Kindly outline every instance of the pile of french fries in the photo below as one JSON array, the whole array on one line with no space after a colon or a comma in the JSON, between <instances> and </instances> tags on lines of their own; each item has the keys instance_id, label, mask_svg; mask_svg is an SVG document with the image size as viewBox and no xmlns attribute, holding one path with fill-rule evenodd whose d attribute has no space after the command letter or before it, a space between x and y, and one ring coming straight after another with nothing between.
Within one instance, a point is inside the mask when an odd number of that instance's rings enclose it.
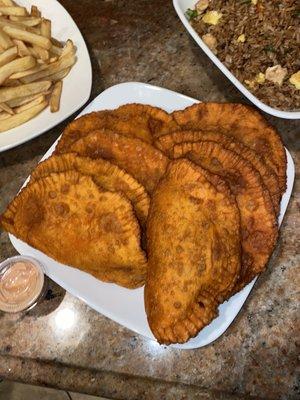
<instances>
[{"instance_id":1,"label":"pile of french fries","mask_svg":"<svg viewBox=\"0 0 300 400\"><path fill-rule=\"evenodd\" d=\"M32 6L29 13L24 7L18 6L13 0L0 0L0 133L23 124L36 116L49 105L51 112L57 112L60 107L60 101L62 90L62 80L70 71L76 60L76 50L71 39L64 44L52 37L51 30L51 21L42 17L41 13L36 6Z\"/></svg>"}]
</instances>

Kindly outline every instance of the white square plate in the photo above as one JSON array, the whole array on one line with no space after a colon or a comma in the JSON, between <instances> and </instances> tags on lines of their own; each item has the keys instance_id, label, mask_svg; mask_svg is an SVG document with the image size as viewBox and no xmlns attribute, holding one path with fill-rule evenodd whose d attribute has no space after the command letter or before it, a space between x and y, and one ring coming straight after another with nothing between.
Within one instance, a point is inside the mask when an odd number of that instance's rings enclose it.
<instances>
[{"instance_id":1,"label":"white square plate","mask_svg":"<svg viewBox=\"0 0 300 400\"><path fill-rule=\"evenodd\" d=\"M50 19L52 23L52 36L61 41L72 40L77 49L76 55L78 60L69 73L63 80L63 88L59 112L51 113L49 107L44 110L34 118L18 127L9 130L0 134L0 152L7 150L30 140L38 136L58 124L64 120L86 103L90 96L92 81L92 73L90 57L84 40L77 26L72 18L60 3L55 0L17 0L18 4L23 6L30 10L31 5L36 5L40 10L45 18Z\"/></svg>"},{"instance_id":2,"label":"white square plate","mask_svg":"<svg viewBox=\"0 0 300 400\"><path fill-rule=\"evenodd\" d=\"M143 288L132 290L126 289L113 284L103 283L90 275L74 268L63 265L57 262L19 240L10 234L10 239L13 245L20 254L33 256L45 264L46 274L72 294L80 298L90 306L107 317L148 338L154 339L148 325L144 308ZM169 90L145 84L132 82L116 85L104 91L88 105L81 115L94 111L106 109L113 109L123 104L132 103L141 103L159 107L169 112L187 107L199 101ZM222 304L219 308L220 315L208 326L201 331L198 336L192 339L185 344L173 346L182 349L191 349L201 347L212 342L225 332L240 310L255 283L255 278L252 282L228 301ZM288 163L287 170L288 179L287 190L282 199L279 223L281 223L291 195L295 174L293 161L289 152L286 150ZM53 152L57 142L55 142L42 159L48 158Z\"/></svg>"},{"instance_id":3,"label":"white square plate","mask_svg":"<svg viewBox=\"0 0 300 400\"><path fill-rule=\"evenodd\" d=\"M261 101L248 90L227 68L209 48L202 40L190 23L185 14L188 8L194 9L196 4L198 0L173 0L173 4L176 11L181 21L189 33L194 39L200 47L212 61L224 74L247 98L259 108L265 112L272 115L282 118L289 119L300 119L300 111L285 111L273 108L267 105Z\"/></svg>"}]
</instances>

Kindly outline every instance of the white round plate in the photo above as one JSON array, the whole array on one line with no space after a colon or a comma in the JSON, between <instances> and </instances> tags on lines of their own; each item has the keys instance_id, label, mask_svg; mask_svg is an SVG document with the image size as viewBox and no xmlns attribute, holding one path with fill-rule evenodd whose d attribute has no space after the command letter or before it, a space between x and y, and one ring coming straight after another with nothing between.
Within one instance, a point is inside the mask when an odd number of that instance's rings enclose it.
<instances>
[{"instance_id":1,"label":"white round plate","mask_svg":"<svg viewBox=\"0 0 300 400\"><path fill-rule=\"evenodd\" d=\"M72 18L69 14L59 2L55 0L17 0L18 5L25 6L29 11L32 5L36 5L42 13L43 17L51 20L52 24L52 36L61 41L72 40L77 49L76 55L78 60L69 73L63 80L63 88L59 112L51 113L49 107L44 110L34 118L26 123L2 133L0 133L0 152L7 150L30 140L36 137L60 123L76 111L88 101L91 92L92 78L92 71L90 57L84 40L77 26Z\"/></svg>"}]
</instances>

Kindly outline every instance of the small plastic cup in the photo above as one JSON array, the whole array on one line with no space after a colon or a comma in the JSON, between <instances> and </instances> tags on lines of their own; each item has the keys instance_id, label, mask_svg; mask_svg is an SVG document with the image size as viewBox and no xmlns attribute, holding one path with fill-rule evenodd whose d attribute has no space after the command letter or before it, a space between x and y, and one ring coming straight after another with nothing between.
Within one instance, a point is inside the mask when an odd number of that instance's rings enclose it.
<instances>
[{"instance_id":1,"label":"small plastic cup","mask_svg":"<svg viewBox=\"0 0 300 400\"><path fill-rule=\"evenodd\" d=\"M46 289L44 273L44 269L40 262L33 258L28 256L15 256L6 260L0 264L0 310L10 313L15 313L28 310L32 308L41 300L45 293Z\"/></svg>"}]
</instances>

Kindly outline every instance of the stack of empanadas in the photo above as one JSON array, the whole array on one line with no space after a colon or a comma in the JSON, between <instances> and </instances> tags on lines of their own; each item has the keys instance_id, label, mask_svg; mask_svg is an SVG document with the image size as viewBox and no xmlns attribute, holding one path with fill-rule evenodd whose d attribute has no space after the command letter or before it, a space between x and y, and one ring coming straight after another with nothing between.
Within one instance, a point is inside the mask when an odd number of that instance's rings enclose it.
<instances>
[{"instance_id":1,"label":"stack of empanadas","mask_svg":"<svg viewBox=\"0 0 300 400\"><path fill-rule=\"evenodd\" d=\"M102 280L134 289L145 284L145 306L150 327L160 343L182 343L194 336L217 316L219 304L241 289L264 270L275 245L278 233L277 222L281 197L285 190L286 180L286 159L284 147L278 134L252 107L236 104L202 103L171 114L154 107L138 104L129 104L114 110L99 111L79 117L66 128L52 156L38 165L33 172L29 183L10 204L1 218L2 227L54 259L87 272Z\"/></svg>"}]
</instances>

